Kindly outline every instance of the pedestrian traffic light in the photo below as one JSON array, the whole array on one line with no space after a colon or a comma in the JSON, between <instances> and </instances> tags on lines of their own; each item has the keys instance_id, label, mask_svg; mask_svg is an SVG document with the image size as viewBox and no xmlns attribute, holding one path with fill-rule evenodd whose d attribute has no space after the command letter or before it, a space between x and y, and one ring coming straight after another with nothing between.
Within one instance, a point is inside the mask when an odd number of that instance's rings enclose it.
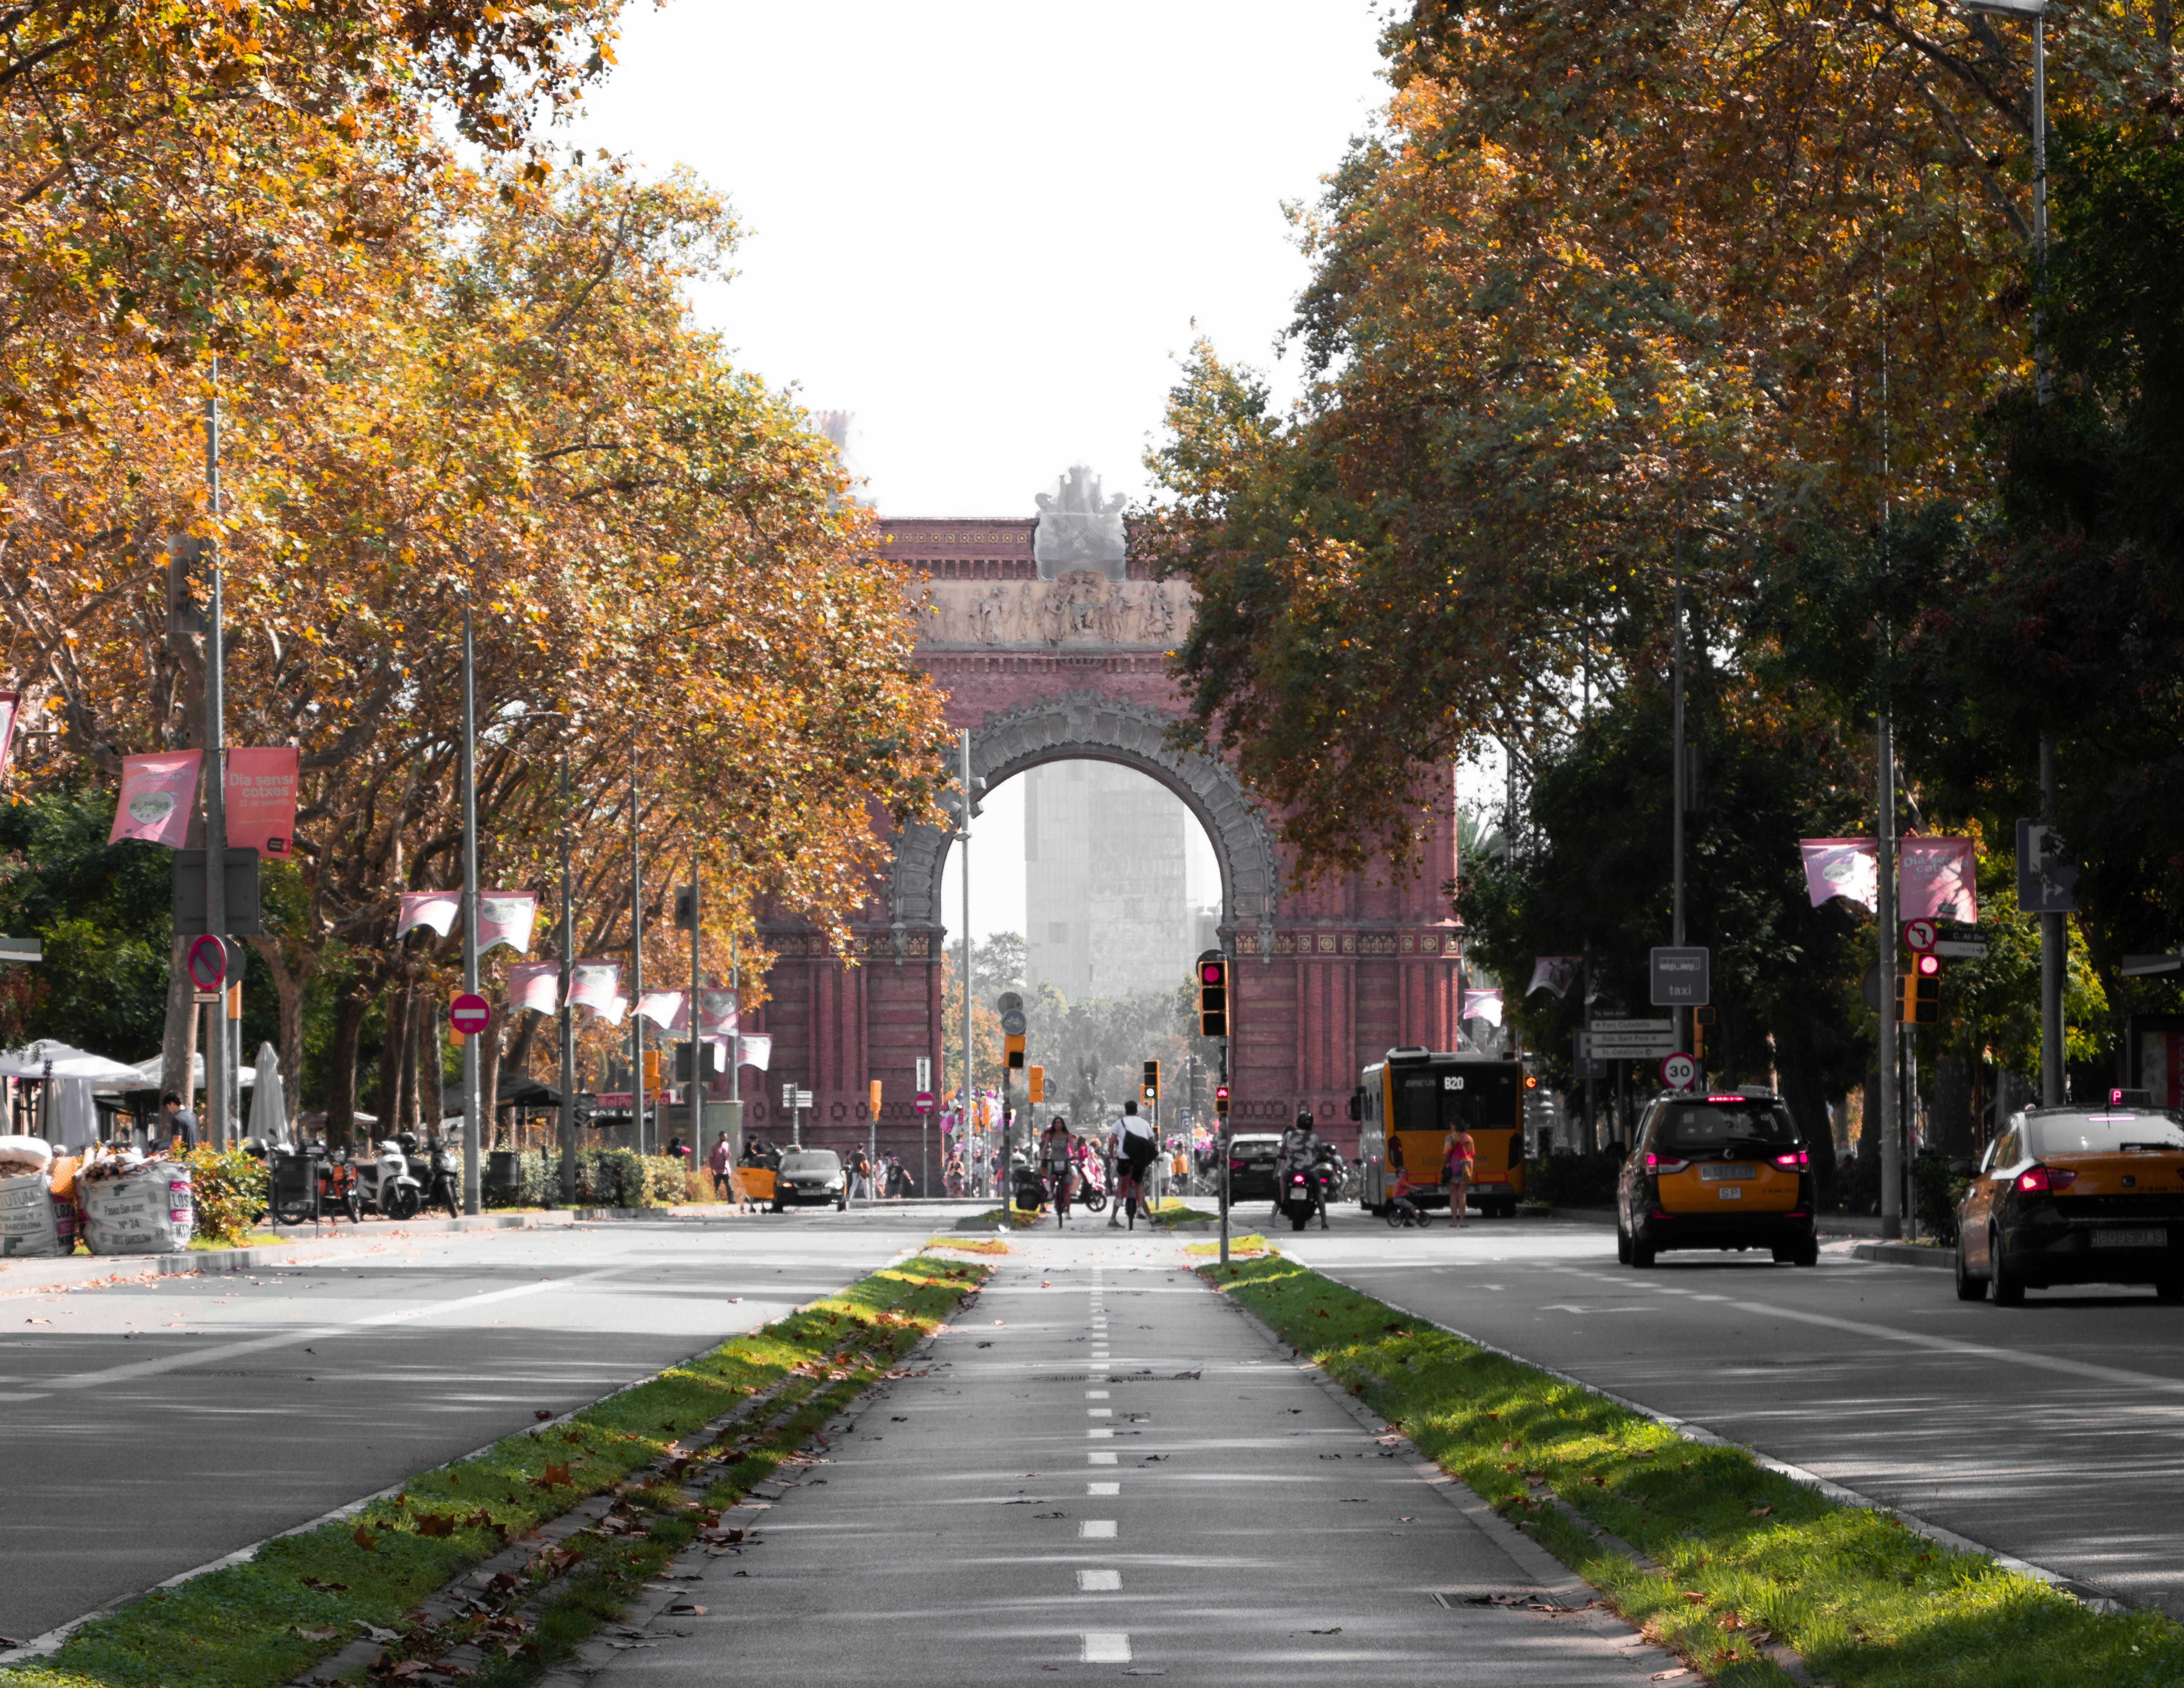
<instances>
[{"instance_id":1,"label":"pedestrian traffic light","mask_svg":"<svg viewBox=\"0 0 2184 1688\"><path fill-rule=\"evenodd\" d=\"M660 1055L658 1048L648 1048L644 1053L644 1090L649 1094L659 1090L660 1084Z\"/></svg>"},{"instance_id":2,"label":"pedestrian traffic light","mask_svg":"<svg viewBox=\"0 0 2184 1688\"><path fill-rule=\"evenodd\" d=\"M1044 1067L1039 1065L1031 1065L1027 1069L1028 1101L1035 1104L1044 1102Z\"/></svg>"},{"instance_id":3,"label":"pedestrian traffic light","mask_svg":"<svg viewBox=\"0 0 2184 1688\"><path fill-rule=\"evenodd\" d=\"M1228 1013L1227 966L1225 958L1217 950L1203 952L1197 961L1198 1006L1201 1036L1209 1039L1222 1039L1228 1036Z\"/></svg>"},{"instance_id":4,"label":"pedestrian traffic light","mask_svg":"<svg viewBox=\"0 0 2184 1688\"><path fill-rule=\"evenodd\" d=\"M1939 976L1942 965L1940 958L1928 952L1914 956L1910 969L1897 974L1899 1021L1905 1025L1936 1024L1940 1018Z\"/></svg>"},{"instance_id":5,"label":"pedestrian traffic light","mask_svg":"<svg viewBox=\"0 0 2184 1688\"><path fill-rule=\"evenodd\" d=\"M686 885L676 888L674 903L673 924L677 929L690 930L694 920L695 893L694 887Z\"/></svg>"},{"instance_id":6,"label":"pedestrian traffic light","mask_svg":"<svg viewBox=\"0 0 2184 1688\"><path fill-rule=\"evenodd\" d=\"M1160 1064L1157 1060L1147 1060L1143 1064L1141 1086L1141 1100L1149 1103L1157 1103L1160 1093Z\"/></svg>"},{"instance_id":7,"label":"pedestrian traffic light","mask_svg":"<svg viewBox=\"0 0 2184 1688\"><path fill-rule=\"evenodd\" d=\"M1005 1039L1006 1065L1010 1071L1022 1070L1025 1067L1025 1037L1022 1034L1007 1035Z\"/></svg>"},{"instance_id":8,"label":"pedestrian traffic light","mask_svg":"<svg viewBox=\"0 0 2184 1688\"><path fill-rule=\"evenodd\" d=\"M1221 1084L1216 1087L1214 1097L1217 1117L1226 1118L1229 1112L1230 1091L1228 1084Z\"/></svg>"}]
</instances>

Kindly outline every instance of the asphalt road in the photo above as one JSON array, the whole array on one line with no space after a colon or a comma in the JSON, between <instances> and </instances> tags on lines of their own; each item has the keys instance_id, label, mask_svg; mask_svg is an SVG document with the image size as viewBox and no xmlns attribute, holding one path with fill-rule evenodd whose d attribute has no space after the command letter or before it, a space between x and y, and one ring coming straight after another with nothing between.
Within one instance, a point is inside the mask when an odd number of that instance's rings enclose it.
<instances>
[{"instance_id":1,"label":"asphalt road","mask_svg":"<svg viewBox=\"0 0 2184 1688\"><path fill-rule=\"evenodd\" d=\"M2034 1290L2021 1309L1957 1302L1947 1272L1855 1261L1830 1250L1816 1269L1777 1267L1763 1253L1670 1253L1645 1273L1617 1265L1612 1226L1525 1218L1397 1232L1351 1208L1337 1210L1331 1231L1279 1232L1277 1243L1295 1257L1401 1308L1798 1465L1997 1550L2182 1617L2184 1613L2184 1308L2158 1306L2149 1290Z\"/></svg>"},{"instance_id":2,"label":"asphalt road","mask_svg":"<svg viewBox=\"0 0 2184 1688\"><path fill-rule=\"evenodd\" d=\"M532 1424L537 1410L565 1412L841 1286L944 1227L949 1209L752 1217L731 1222L649 1222L360 1242L355 1254L254 1274L171 1278L65 1293L0 1296L0 1414L9 1451L0 1492L0 1635L24 1640Z\"/></svg>"},{"instance_id":3,"label":"asphalt road","mask_svg":"<svg viewBox=\"0 0 2184 1688\"><path fill-rule=\"evenodd\" d=\"M1202 1684L1352 1683L1573 1688L1646 1684L1674 1663L1605 1612L1585 1610L1585 1590L1500 1520L1468 1513L1349 1405L1187 1272L1176 1242L1078 1225L1018 1234L985 1293L896 1380L867 1398L760 1524L758 1544L732 1557L692 1557L688 1582L655 1600L702 1606L703 1616L649 1612L549 1679L544 1688L706 1688L722 1681L960 1685L1159 1674ZM1531 1608L1543 1585L1562 1591L1561 1611Z\"/></svg>"}]
</instances>

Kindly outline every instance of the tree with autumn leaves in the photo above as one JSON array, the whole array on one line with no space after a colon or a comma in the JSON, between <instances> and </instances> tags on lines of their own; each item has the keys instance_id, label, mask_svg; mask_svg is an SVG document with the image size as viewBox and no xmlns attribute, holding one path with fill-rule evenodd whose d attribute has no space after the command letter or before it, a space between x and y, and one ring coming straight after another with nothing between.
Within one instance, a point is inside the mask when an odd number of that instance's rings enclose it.
<instances>
[{"instance_id":1,"label":"tree with autumn leaves","mask_svg":"<svg viewBox=\"0 0 2184 1688\"><path fill-rule=\"evenodd\" d=\"M8 518L0 660L56 734L28 744L17 786L113 777L124 755L203 742L205 550L223 565L229 742L298 745L304 770L294 879L259 947L279 988L284 1066L301 1069L307 996L332 997L330 1116L337 1132L354 1106L437 1118L438 1018L458 946L393 931L398 892L459 883L459 631L467 607L478 645L481 864L485 884L545 891L535 953L552 953L560 839L573 844L578 953L628 951L630 849L642 850L655 931L667 889L697 861L706 883L706 967L726 981L729 941L742 939L747 981L763 978L749 914L760 899L838 926L869 895L889 826L928 812L939 766L938 702L914 666L901 571L883 561L836 454L791 401L738 370L688 316L684 290L727 258L737 231L726 203L687 175L646 181L612 159L559 158L532 142L529 121L609 62L614 5L382 8L353 4L181 8L153 28L137 8L30 8L44 46L18 40L15 87L60 75L75 114L44 143L89 183L48 220L15 227L39 309L0 348L8 387L0 482ZM221 509L206 505L203 415L216 398L222 418ZM380 1096L355 1095L358 1045L369 1017L382 1022ZM465 169L436 138L432 120L448 109L488 160ZM51 88L0 109L26 136L48 118ZM187 993L170 1009L170 1061L184 1057ZM653 939L650 978L688 972ZM536 1028L505 1033L519 1060Z\"/></svg>"},{"instance_id":2,"label":"tree with autumn leaves","mask_svg":"<svg viewBox=\"0 0 2184 1688\"><path fill-rule=\"evenodd\" d=\"M1515 761L1541 826L1576 825L1462 900L1477 955L1507 978L1595 934L1573 915L1560 941L1515 911L1557 847L1580 853L1595 820L1576 796L1644 720L1665 721L1672 577L1680 567L1720 675L1707 730L1737 755L1773 754L1810 777L1765 823L1776 841L1841 824L1846 798L1873 791L1872 710L1892 699L1921 825L2006 838L2009 816L2032 812L2036 714L2083 755L2064 805L2098 896L2097 956L2184 938L2172 778L2176 543L2138 497L2174 465L2148 448L2175 291L2152 280L2176 244L2178 202L2164 195L2176 119L2166 6L2100 0L2048 14L2056 263L2042 272L2030 251L2030 58L2024 31L1940 2L1820 7L1786 0L1571 8L1535 0L1486 8L1421 0L1386 35L1390 101L1297 220L1313 270L1292 328L1311 385L1286 414L1255 374L1201 345L1171 398L1168 434L1150 460L1162 494L1133 528L1146 559L1197 588L1201 608L1178 659L1195 736L1236 758L1309 873L1416 857L1421 782L1490 743ZM1668 916L1667 815L1651 800L1621 811L1652 867L1614 890L1658 940ZM1749 1048L1797 1029L1857 981L1822 966L1797 1001L1750 1000ZM1798 928L1794 859L1733 889L1777 910L1756 932ZM2044 321L2057 404L2033 403L2035 326ZM1951 535L1908 592L1905 558L1941 526ZM1811 969L1818 931L1790 941L1774 965ZM2102 646L2132 660L2101 672Z\"/></svg>"}]
</instances>

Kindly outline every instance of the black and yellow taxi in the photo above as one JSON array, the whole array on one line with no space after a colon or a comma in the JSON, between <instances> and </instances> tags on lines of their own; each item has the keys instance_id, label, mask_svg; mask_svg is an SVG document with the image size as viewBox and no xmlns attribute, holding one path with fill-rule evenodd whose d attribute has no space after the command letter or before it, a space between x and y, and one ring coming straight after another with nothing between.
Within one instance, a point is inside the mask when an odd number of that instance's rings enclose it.
<instances>
[{"instance_id":1,"label":"black and yellow taxi","mask_svg":"<svg viewBox=\"0 0 2184 1688\"><path fill-rule=\"evenodd\" d=\"M2112 1104L2105 1107L2033 1108L2011 1117L1976 1165L1958 1210L1956 1284L1959 1299L1977 1301L1991 1290L1998 1305L2021 1304L2027 1289L2097 1283L2153 1285L2163 1302L2184 1301L2184 1117L2168 1110Z\"/></svg>"},{"instance_id":2,"label":"black and yellow taxi","mask_svg":"<svg viewBox=\"0 0 2184 1688\"><path fill-rule=\"evenodd\" d=\"M1775 1262L1808 1267L1818 1263L1814 1184L1808 1146L1786 1104L1771 1090L1750 1088L1712 1094L1665 1092L1646 1106L1618 1179L1618 1260L1638 1268L1650 1267L1663 1250L1769 1249Z\"/></svg>"}]
</instances>

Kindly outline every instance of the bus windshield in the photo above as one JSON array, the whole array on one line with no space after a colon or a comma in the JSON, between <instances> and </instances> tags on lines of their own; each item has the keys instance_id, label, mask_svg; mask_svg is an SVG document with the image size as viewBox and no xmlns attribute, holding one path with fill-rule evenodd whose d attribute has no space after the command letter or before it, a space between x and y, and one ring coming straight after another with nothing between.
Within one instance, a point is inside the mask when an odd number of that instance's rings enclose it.
<instances>
[{"instance_id":1,"label":"bus windshield","mask_svg":"<svg viewBox=\"0 0 2184 1688\"><path fill-rule=\"evenodd\" d=\"M1519 1125L1518 1102L1519 1069L1515 1063L1483 1062L1402 1073L1396 1078L1396 1130L1429 1131L1513 1129Z\"/></svg>"}]
</instances>

